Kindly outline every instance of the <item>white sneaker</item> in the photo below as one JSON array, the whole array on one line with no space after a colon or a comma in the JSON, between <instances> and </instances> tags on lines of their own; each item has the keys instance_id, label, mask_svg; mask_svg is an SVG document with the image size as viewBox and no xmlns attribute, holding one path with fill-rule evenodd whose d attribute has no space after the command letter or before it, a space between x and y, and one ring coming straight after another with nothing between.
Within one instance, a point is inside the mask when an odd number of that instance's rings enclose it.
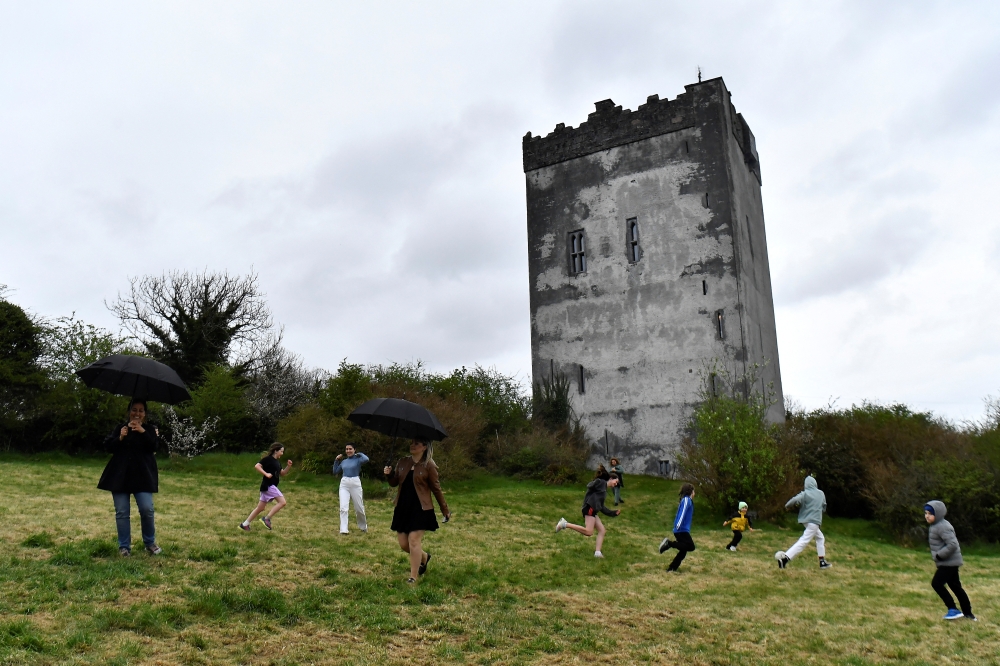
<instances>
[{"instance_id":1,"label":"white sneaker","mask_svg":"<svg viewBox=\"0 0 1000 666\"><path fill-rule=\"evenodd\" d=\"M596 557L594 558L602 558L604 557L601 551L596 551L594 556Z\"/></svg>"},{"instance_id":2,"label":"white sneaker","mask_svg":"<svg viewBox=\"0 0 1000 666\"><path fill-rule=\"evenodd\" d=\"M734 552L738 549L734 546L728 546L727 549Z\"/></svg>"},{"instance_id":3,"label":"white sneaker","mask_svg":"<svg viewBox=\"0 0 1000 666\"><path fill-rule=\"evenodd\" d=\"M555 530L557 533L565 529L568 523L565 518L561 518L558 522L556 526Z\"/></svg>"}]
</instances>

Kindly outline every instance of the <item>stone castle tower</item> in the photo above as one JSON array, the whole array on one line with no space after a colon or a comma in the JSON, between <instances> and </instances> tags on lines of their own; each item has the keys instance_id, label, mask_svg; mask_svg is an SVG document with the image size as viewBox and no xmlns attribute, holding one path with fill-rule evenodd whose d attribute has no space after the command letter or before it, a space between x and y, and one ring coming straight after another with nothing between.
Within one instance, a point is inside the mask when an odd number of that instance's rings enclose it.
<instances>
[{"instance_id":1,"label":"stone castle tower","mask_svg":"<svg viewBox=\"0 0 1000 666\"><path fill-rule=\"evenodd\" d=\"M669 474L709 367L716 364L740 375L754 363L765 366L757 374L761 389L772 383L776 401L767 417L780 422L784 417L774 313L761 194L761 173L754 137L721 78L685 86L686 92L671 101L652 96L635 111L624 110L610 99L596 103L596 110L576 129L559 124L549 136L523 138L523 162L526 180L533 378L537 380L559 372L571 380L571 401L594 446L592 462L618 455L629 472Z\"/></svg>"}]
</instances>

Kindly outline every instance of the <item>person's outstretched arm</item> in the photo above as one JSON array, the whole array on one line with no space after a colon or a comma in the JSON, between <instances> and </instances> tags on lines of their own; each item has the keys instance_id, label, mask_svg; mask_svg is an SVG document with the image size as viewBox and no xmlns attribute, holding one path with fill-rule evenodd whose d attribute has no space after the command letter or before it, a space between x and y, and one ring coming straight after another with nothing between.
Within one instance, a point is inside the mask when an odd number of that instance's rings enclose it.
<instances>
[{"instance_id":1,"label":"person's outstretched arm","mask_svg":"<svg viewBox=\"0 0 1000 666\"><path fill-rule=\"evenodd\" d=\"M342 471L342 467L340 458L336 459L336 460L332 470L333 475L336 475Z\"/></svg>"},{"instance_id":2,"label":"person's outstretched arm","mask_svg":"<svg viewBox=\"0 0 1000 666\"><path fill-rule=\"evenodd\" d=\"M800 492L800 493L791 498L785 505L786 510L790 509L801 504L801 502L804 497L804 492Z\"/></svg>"}]
</instances>

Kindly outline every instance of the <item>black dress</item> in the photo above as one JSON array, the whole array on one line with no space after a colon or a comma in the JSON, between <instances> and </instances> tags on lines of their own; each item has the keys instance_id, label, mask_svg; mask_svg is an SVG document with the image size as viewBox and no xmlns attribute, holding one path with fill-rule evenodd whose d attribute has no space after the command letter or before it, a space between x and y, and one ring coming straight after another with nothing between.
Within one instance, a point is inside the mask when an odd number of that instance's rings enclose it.
<instances>
[{"instance_id":1,"label":"black dress","mask_svg":"<svg viewBox=\"0 0 1000 666\"><path fill-rule=\"evenodd\" d=\"M412 468L402 483L400 489L398 501L395 508L391 525L391 531L406 533L416 531L435 531L438 527L434 509L423 510L413 482L413 471Z\"/></svg>"}]
</instances>

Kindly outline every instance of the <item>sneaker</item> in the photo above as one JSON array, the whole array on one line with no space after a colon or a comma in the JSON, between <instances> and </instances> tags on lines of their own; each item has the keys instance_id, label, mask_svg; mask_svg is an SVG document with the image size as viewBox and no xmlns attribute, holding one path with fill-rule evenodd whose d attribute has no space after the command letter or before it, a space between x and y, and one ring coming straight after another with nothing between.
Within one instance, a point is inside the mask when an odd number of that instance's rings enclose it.
<instances>
[{"instance_id":1,"label":"sneaker","mask_svg":"<svg viewBox=\"0 0 1000 666\"><path fill-rule=\"evenodd\" d=\"M943 617L943 619L948 620L954 620L959 619L965 617L963 613L960 610L952 608L954 609L949 609L947 613Z\"/></svg>"},{"instance_id":2,"label":"sneaker","mask_svg":"<svg viewBox=\"0 0 1000 666\"><path fill-rule=\"evenodd\" d=\"M430 553L425 551L428 558L419 566L418 571L418 576L421 576L425 574L431 558L432 557Z\"/></svg>"},{"instance_id":3,"label":"sneaker","mask_svg":"<svg viewBox=\"0 0 1000 666\"><path fill-rule=\"evenodd\" d=\"M151 546L146 546L146 550L150 556L154 556L158 555L162 553L162 548L155 544L149 545Z\"/></svg>"},{"instance_id":4,"label":"sneaker","mask_svg":"<svg viewBox=\"0 0 1000 666\"><path fill-rule=\"evenodd\" d=\"M349 534L349 531L341 531L340 533L341 535L345 535Z\"/></svg>"},{"instance_id":5,"label":"sneaker","mask_svg":"<svg viewBox=\"0 0 1000 666\"><path fill-rule=\"evenodd\" d=\"M970 613L969 614L965 614L965 617L970 620L976 622L974 621L978 621L977 617Z\"/></svg>"},{"instance_id":6,"label":"sneaker","mask_svg":"<svg viewBox=\"0 0 1000 666\"><path fill-rule=\"evenodd\" d=\"M678 569L673 567L668 567L667 570L668 573L677 573L678 571Z\"/></svg>"},{"instance_id":7,"label":"sneaker","mask_svg":"<svg viewBox=\"0 0 1000 666\"><path fill-rule=\"evenodd\" d=\"M727 550L734 552L738 549L734 546L727 546Z\"/></svg>"},{"instance_id":8,"label":"sneaker","mask_svg":"<svg viewBox=\"0 0 1000 666\"><path fill-rule=\"evenodd\" d=\"M416 579L412 578L408 578L406 582L411 585L413 585L417 583Z\"/></svg>"},{"instance_id":9,"label":"sneaker","mask_svg":"<svg viewBox=\"0 0 1000 666\"><path fill-rule=\"evenodd\" d=\"M265 526L268 530L273 530L272 526L271 521L268 517L264 516L259 518L261 519L260 520Z\"/></svg>"},{"instance_id":10,"label":"sneaker","mask_svg":"<svg viewBox=\"0 0 1000 666\"><path fill-rule=\"evenodd\" d=\"M625 501L624 499L620 499L619 501L622 505L623 503L624 505Z\"/></svg>"},{"instance_id":11,"label":"sneaker","mask_svg":"<svg viewBox=\"0 0 1000 666\"><path fill-rule=\"evenodd\" d=\"M129 557L131 556L131 552L129 548L124 547L120 547L119 549L119 553L121 557Z\"/></svg>"},{"instance_id":12,"label":"sneaker","mask_svg":"<svg viewBox=\"0 0 1000 666\"><path fill-rule=\"evenodd\" d=\"M778 563L779 569L785 569L790 560L787 556L784 551L777 551L774 556Z\"/></svg>"},{"instance_id":13,"label":"sneaker","mask_svg":"<svg viewBox=\"0 0 1000 666\"><path fill-rule=\"evenodd\" d=\"M603 555L601 551L595 551L594 557L603 559L604 556Z\"/></svg>"},{"instance_id":14,"label":"sneaker","mask_svg":"<svg viewBox=\"0 0 1000 666\"><path fill-rule=\"evenodd\" d=\"M241 522L239 525L239 528L244 531L247 532L251 531L251 529L250 525Z\"/></svg>"},{"instance_id":15,"label":"sneaker","mask_svg":"<svg viewBox=\"0 0 1000 666\"><path fill-rule=\"evenodd\" d=\"M556 526L555 530L557 533L565 529L568 523L565 518L561 518L558 522Z\"/></svg>"},{"instance_id":16,"label":"sneaker","mask_svg":"<svg viewBox=\"0 0 1000 666\"><path fill-rule=\"evenodd\" d=\"M819 568L822 569L827 569L832 568L832 564L827 561L824 559L820 561Z\"/></svg>"},{"instance_id":17,"label":"sneaker","mask_svg":"<svg viewBox=\"0 0 1000 666\"><path fill-rule=\"evenodd\" d=\"M662 554L667 550L672 547L668 537L664 538L659 547L659 553Z\"/></svg>"}]
</instances>

